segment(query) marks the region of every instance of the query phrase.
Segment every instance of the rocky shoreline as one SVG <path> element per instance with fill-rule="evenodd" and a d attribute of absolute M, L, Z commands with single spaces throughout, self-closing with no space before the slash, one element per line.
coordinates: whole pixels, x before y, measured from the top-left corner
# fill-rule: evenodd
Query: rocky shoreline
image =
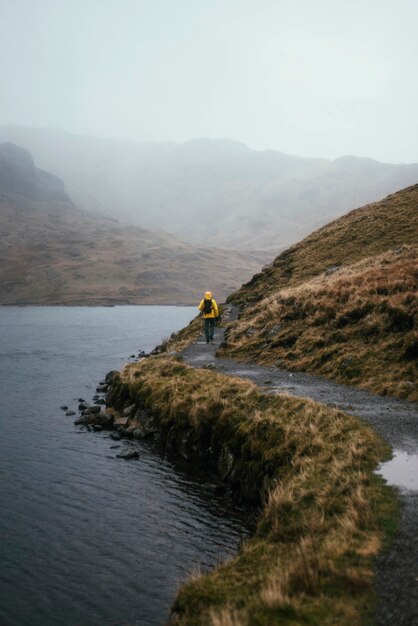
<path fill-rule="evenodd" d="M 74 421 L 74 425 L 82 427 L 91 432 L 109 431 L 111 440 L 118 441 L 125 439 L 141 440 L 152 437 L 157 434 L 157 429 L 152 419 L 144 410 L 138 411 L 134 405 L 124 408 L 120 414 L 108 404 L 108 398 L 112 388 L 112 384 L 119 375 L 119 371 L 110 371 L 98 385 L 91 404 L 82 398 L 78 399 L 78 409 L 79 415 Z M 115 456 L 127 460 L 139 458 L 139 452 L 134 449 L 126 448 Z M 59 408 L 64 411 L 66 416 L 73 416 L 77 413 L 64 405 Z"/>
<path fill-rule="evenodd" d="M 117 442 L 125 440 L 127 444 L 116 456 L 121 459 L 129 460 L 140 457 L 134 442 L 147 439 L 157 443 L 165 450 L 170 450 L 192 465 L 198 463 L 219 480 L 220 489 L 229 491 L 252 505 L 261 505 L 272 486 L 268 480 L 264 481 L 261 474 L 250 477 L 242 471 L 242 464 L 231 449 L 230 439 L 226 436 L 221 444 L 214 449 L 202 442 L 187 422 L 182 421 L 181 413 L 170 420 L 164 420 L 164 413 L 147 401 L 146 393 L 135 390 L 135 382 L 117 371 L 110 371 L 97 387 L 92 406 L 80 399 L 79 407 L 80 415 L 75 419 L 75 424 L 92 432 L 109 431 L 111 439 Z M 403 407 L 406 412 L 397 415 L 396 423 L 403 435 L 403 421 L 408 419 L 413 408 L 400 401 L 376 398 L 356 389 L 344 388 L 344 394 L 350 395 L 350 404 L 345 397 L 343 402 L 336 399 L 336 392 L 340 386 L 308 375 L 287 374 L 292 380 L 291 394 L 299 395 L 296 389 L 303 379 L 318 384 L 319 395 L 316 399 L 332 406 L 336 404 L 352 413 L 362 415 L 387 437 L 387 412 L 384 417 L 378 409 L 379 405 L 395 404 Z M 289 383 L 284 384 L 284 389 L 273 389 L 276 375 L 270 369 L 248 364 L 244 365 L 215 357 L 216 346 L 201 346 L 199 341 L 182 352 L 182 359 L 193 366 L 211 371 L 218 369 L 225 373 L 245 378 L 252 378 L 260 387 L 274 395 L 283 391 L 289 393 Z M 390 593 L 390 560 L 396 549 L 378 557 L 376 585 L 380 596 L 377 608 L 377 623 L 387 626 L 389 615 L 393 617 L 398 601 L 389 609 L 390 599 L 394 600 L 394 594 Z M 398 615 L 401 624 L 415 623 L 416 615 L 412 607 L 414 594 L 410 589 L 409 601 L 402 603 L 402 615 Z M 148 355 L 141 353 L 137 356 L 143 361 L 147 356 L 157 356 L 164 351 L 164 347 L 158 346 Z M 217 329 L 217 344 L 223 340 L 223 330 Z M 373 404 L 373 410 L 364 415 L 367 404 Z M 301 389 L 301 395 L 315 397 L 312 393 Z M 407 570 L 413 570 L 412 561 L 409 554 Z M 403 514 L 398 537 L 402 532 L 405 520 Z M 330 386 L 330 399 L 322 395 Z M 176 619 L 177 613 L 175 609 L 171 619 Z M 179 603 L 181 610 L 188 604 Z M 176 360 L 175 353 L 168 353 Z M 410 535 L 403 543 L 409 543 Z M 158 357 L 154 363 L 160 362 Z"/>

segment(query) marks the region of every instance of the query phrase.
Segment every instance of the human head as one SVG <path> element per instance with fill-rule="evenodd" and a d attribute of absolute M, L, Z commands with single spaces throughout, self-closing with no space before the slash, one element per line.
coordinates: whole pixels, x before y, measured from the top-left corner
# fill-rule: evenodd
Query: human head
<path fill-rule="evenodd" d="M 205 294 L 205 298 L 207 299 L 212 298 L 212 292 L 210 291 L 206 291 Z"/>

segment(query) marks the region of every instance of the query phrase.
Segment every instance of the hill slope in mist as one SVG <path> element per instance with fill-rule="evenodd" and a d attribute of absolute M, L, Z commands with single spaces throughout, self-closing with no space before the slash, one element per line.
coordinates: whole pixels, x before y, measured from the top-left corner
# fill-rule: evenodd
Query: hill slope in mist
<path fill-rule="evenodd" d="M 245 360 L 249 359 L 290 369 L 314 372 L 345 383 L 356 384 L 376 392 L 418 400 L 418 289 L 418 184 L 392 195 L 381 201 L 356 210 L 324 227 L 278 256 L 276 260 L 229 298 L 243 307 L 240 318 L 230 327 L 222 354 Z"/>
<path fill-rule="evenodd" d="M 36 167 L 28 151 L 11 144 L 0 145 L 0 304 L 196 304 L 205 289 L 211 288 L 219 299 L 224 298 L 233 286 L 237 287 L 260 266 L 262 259 L 254 255 L 186 244 L 165 233 L 150 232 L 141 228 L 122 226 L 114 220 L 92 215 L 77 208 L 66 193 L 62 181 Z"/>
<path fill-rule="evenodd" d="M 408 165 L 383 164 L 371 159 L 344 157 L 334 160 L 301 158 L 270 150 L 260 152 L 251 150 L 243 144 L 227 140 L 193 140 L 180 145 L 172 142 L 148 144 L 130 141 L 102 139 L 77 136 L 61 131 L 8 126 L 0 128 L 0 141 L 11 141 L 27 148 L 34 156 L 39 165 L 60 177 L 78 205 L 91 210 L 101 210 L 114 217 L 148 228 L 161 228 L 191 242 L 207 245 L 226 246 L 241 250 L 268 249 L 275 253 L 338 216 L 362 204 L 373 201 L 418 181 L 418 164 Z"/>

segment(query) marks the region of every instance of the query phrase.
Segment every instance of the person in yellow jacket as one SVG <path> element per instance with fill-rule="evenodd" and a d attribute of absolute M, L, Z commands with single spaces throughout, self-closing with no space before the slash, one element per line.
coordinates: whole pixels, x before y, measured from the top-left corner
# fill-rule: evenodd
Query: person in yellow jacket
<path fill-rule="evenodd" d="M 206 340 L 206 343 L 213 342 L 214 331 L 215 327 L 215 320 L 219 315 L 218 307 L 216 301 L 212 296 L 212 292 L 206 290 L 204 298 L 200 303 L 198 309 L 203 312 L 204 324 L 204 328 Z"/>

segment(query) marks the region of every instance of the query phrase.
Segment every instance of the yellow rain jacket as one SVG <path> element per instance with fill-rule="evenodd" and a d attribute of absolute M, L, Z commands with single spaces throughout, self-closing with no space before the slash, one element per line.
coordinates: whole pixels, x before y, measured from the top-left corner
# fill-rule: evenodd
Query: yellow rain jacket
<path fill-rule="evenodd" d="M 204 312 L 203 317 L 206 318 L 214 318 L 219 316 L 218 308 L 217 304 L 215 300 L 212 296 L 211 292 L 206 292 L 205 295 L 205 299 L 211 299 L 212 301 L 212 309 L 211 313 L 205 314 Z M 202 299 L 198 307 L 200 311 L 203 311 L 204 305 L 204 299 Z"/>

